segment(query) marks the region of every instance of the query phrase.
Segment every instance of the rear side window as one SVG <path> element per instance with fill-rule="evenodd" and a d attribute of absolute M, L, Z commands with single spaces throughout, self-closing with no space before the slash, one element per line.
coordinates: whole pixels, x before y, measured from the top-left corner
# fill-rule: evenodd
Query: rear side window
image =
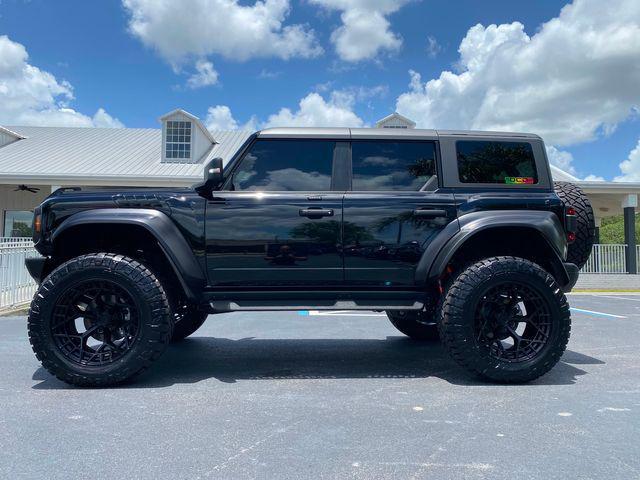
<path fill-rule="evenodd" d="M 319 140 L 271 140 L 263 139 L 256 141 L 242 159 L 232 178 L 233 190 L 250 191 L 327 191 L 331 189 L 332 162 L 335 142 Z"/>
<path fill-rule="evenodd" d="M 393 190 L 419 190 L 436 171 L 435 162 L 435 146 L 433 142 L 404 141 L 358 141 L 352 143 L 352 164 L 353 170 L 352 189 L 360 191 Z"/>
<path fill-rule="evenodd" d="M 456 145 L 459 180 L 463 183 L 480 183 L 516 185 L 521 184 L 538 184 L 538 179 L 532 147 L 528 142 L 478 141 L 457 141 Z"/>

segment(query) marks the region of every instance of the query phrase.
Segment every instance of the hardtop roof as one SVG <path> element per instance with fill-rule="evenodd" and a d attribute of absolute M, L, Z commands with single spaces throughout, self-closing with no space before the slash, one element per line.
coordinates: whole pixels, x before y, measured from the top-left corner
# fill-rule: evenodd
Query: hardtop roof
<path fill-rule="evenodd" d="M 392 128 L 332 128 L 310 127 L 278 127 L 261 130 L 256 133 L 259 138 L 308 138 L 357 139 L 398 139 L 435 140 L 441 137 L 486 137 L 541 139 L 538 135 L 527 133 L 483 131 L 416 129 Z"/>

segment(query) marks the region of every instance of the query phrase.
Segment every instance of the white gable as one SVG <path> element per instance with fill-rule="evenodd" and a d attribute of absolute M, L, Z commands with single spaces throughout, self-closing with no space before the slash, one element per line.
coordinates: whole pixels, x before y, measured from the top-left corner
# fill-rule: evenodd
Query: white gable
<path fill-rule="evenodd" d="M 0 148 L 4 146 L 14 142 L 21 139 L 24 139 L 25 137 L 15 132 L 4 127 L 0 126 Z"/>
<path fill-rule="evenodd" d="M 377 128 L 415 128 L 416 124 L 411 120 L 403 116 L 396 112 L 386 117 L 375 123 Z"/>
<path fill-rule="evenodd" d="M 177 109 L 159 118 L 162 124 L 162 163 L 199 163 L 211 150 L 216 143 L 215 139 L 212 135 L 201 123 L 197 117 L 181 109 Z"/>

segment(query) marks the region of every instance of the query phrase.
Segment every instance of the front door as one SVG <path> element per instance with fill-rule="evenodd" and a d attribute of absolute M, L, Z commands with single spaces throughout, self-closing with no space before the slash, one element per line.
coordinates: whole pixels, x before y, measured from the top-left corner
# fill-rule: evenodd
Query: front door
<path fill-rule="evenodd" d="M 344 245 L 345 281 L 347 285 L 406 289 L 414 287 L 416 268 L 426 248 L 435 236 L 450 222 L 456 219 L 456 211 L 453 194 L 440 192 L 437 187 L 435 142 L 426 141 L 377 140 L 353 140 L 352 145 L 352 190 L 346 193 L 344 203 L 343 241 Z"/>
<path fill-rule="evenodd" d="M 206 215 L 207 263 L 210 285 L 218 287 L 308 287 L 337 285 L 343 282 L 343 269 L 341 253 L 342 192 L 334 190 L 332 175 L 336 140 L 310 140 L 262 139 L 258 138 L 238 162 L 222 191 L 214 192 L 214 198 L 208 201 Z"/>

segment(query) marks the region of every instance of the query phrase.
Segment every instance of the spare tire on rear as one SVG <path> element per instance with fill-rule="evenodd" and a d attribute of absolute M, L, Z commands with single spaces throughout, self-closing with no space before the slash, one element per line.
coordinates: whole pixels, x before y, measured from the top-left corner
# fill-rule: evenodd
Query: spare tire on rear
<path fill-rule="evenodd" d="M 554 182 L 555 192 L 566 205 L 574 208 L 576 212 L 577 225 L 575 233 L 576 237 L 575 241 L 569 245 L 568 250 L 567 261 L 575 264 L 581 269 L 586 263 L 591 253 L 595 238 L 595 223 L 593 210 L 590 202 L 588 198 L 581 188 L 574 184 L 569 182 Z"/>

